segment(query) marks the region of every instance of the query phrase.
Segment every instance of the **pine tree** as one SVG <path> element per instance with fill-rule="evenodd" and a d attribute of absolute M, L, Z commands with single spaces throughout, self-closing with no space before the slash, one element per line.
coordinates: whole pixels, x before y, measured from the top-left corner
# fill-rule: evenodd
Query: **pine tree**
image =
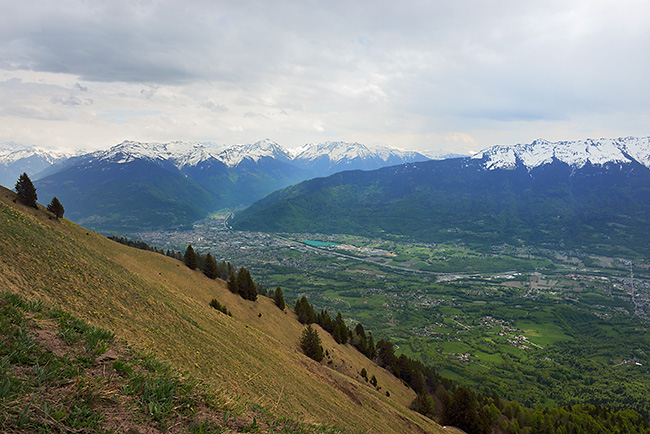
<path fill-rule="evenodd" d="M 305 324 L 313 324 L 316 320 L 316 315 L 313 306 L 308 301 L 304 295 L 297 301 L 294 309 L 300 323 Z"/>
<path fill-rule="evenodd" d="M 416 398 L 411 405 L 412 409 L 432 419 L 433 419 L 435 415 L 435 404 L 432 397 L 427 395 L 423 393 L 418 393 Z"/>
<path fill-rule="evenodd" d="M 57 220 L 61 218 L 64 214 L 64 208 L 60 202 L 57 197 L 53 197 L 50 203 L 47 207 L 48 211 L 52 212 L 55 216 Z"/>
<path fill-rule="evenodd" d="M 198 262 L 196 254 L 190 243 L 187 248 L 184 255 L 184 261 L 187 267 L 188 267 L 193 270 L 197 269 L 198 263 Z"/>
<path fill-rule="evenodd" d="M 317 318 L 316 322 L 325 330 L 329 333 L 332 334 L 334 330 L 333 322 L 332 321 L 327 310 L 323 308 L 317 316 Z"/>
<path fill-rule="evenodd" d="M 203 271 L 205 275 L 211 279 L 216 279 L 216 278 L 218 274 L 217 266 L 216 262 L 210 253 L 208 253 L 205 258 Z"/>
<path fill-rule="evenodd" d="M 300 338 L 300 344 L 302 351 L 303 349 L 304 354 L 316 361 L 321 362 L 324 356 L 323 351 L 321 344 L 321 340 L 317 330 L 312 327 L 311 324 L 308 324 L 303 331 Z"/>
<path fill-rule="evenodd" d="M 36 190 L 32 182 L 26 173 L 23 173 L 19 178 L 15 186 L 15 191 L 17 192 L 20 202 L 25 205 L 37 208 L 37 197 Z"/>
<path fill-rule="evenodd" d="M 280 287 L 277 287 L 274 293 L 274 301 L 277 306 L 282 310 L 286 309 L 285 308 L 285 301 L 283 295 L 283 293 Z"/>
<path fill-rule="evenodd" d="M 358 323 L 354 330 L 352 337 L 351 342 L 362 354 L 367 354 L 368 350 L 367 349 L 367 340 L 365 332 L 362 324 Z"/>
<path fill-rule="evenodd" d="M 344 321 L 341 312 L 338 312 L 336 317 L 334 321 L 334 329 L 333 336 L 336 342 L 340 344 L 345 344 L 348 342 L 349 334 L 349 330 Z"/>
<path fill-rule="evenodd" d="M 229 279 L 227 284 L 228 288 L 232 293 L 237 294 L 239 293 L 239 289 L 236 275 L 234 271 L 231 271 Z"/>
<path fill-rule="evenodd" d="M 373 337 L 371 332 L 369 332 L 367 341 L 366 350 L 366 355 L 370 360 L 374 360 L 377 356 L 376 350 Z"/>
<path fill-rule="evenodd" d="M 237 284 L 239 292 L 242 298 L 253 301 L 257 300 L 257 291 L 256 286 L 249 272 L 245 267 L 241 267 L 237 276 Z"/>

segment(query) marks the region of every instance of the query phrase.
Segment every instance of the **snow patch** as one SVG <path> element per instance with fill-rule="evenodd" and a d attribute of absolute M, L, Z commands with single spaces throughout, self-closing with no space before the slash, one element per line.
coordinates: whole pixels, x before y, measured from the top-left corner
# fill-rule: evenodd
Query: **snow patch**
<path fill-rule="evenodd" d="M 498 145 L 490 147 L 476 154 L 472 158 L 485 160 L 484 167 L 489 170 L 500 169 L 514 169 L 519 162 L 529 170 L 558 160 L 576 168 L 581 168 L 588 164 L 601 166 L 607 163 L 630 163 L 634 160 L 650 169 L 650 137 L 637 138 L 633 137 L 626 138 L 570 141 L 551 142 L 540 139 L 528 144 L 520 144 L 508 146 Z"/>

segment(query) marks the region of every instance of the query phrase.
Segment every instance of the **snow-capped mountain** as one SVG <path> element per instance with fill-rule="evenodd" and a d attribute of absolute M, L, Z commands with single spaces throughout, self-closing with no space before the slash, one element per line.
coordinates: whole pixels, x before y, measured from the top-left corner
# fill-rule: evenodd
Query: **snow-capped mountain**
<path fill-rule="evenodd" d="M 34 176 L 47 168 L 72 156 L 73 154 L 60 151 L 53 151 L 33 146 L 28 146 L 12 143 L 8 144 L 0 145 L 0 184 L 12 188 L 18 178 L 23 172 L 27 172 L 30 176 Z"/>
<path fill-rule="evenodd" d="M 287 163 L 303 169 L 315 169 L 319 176 L 336 170 L 353 169 L 371 169 L 408 162 L 423 161 L 428 158 L 416 152 L 386 147 L 371 148 L 359 143 L 333 142 L 319 143 L 309 143 L 292 152 L 270 139 L 265 139 L 252 144 L 240 144 L 229 146 L 214 146 L 198 143 L 176 141 L 168 143 L 146 143 L 131 141 L 125 141 L 107 150 L 98 151 L 88 156 L 88 160 L 111 161 L 117 163 L 127 163 L 139 159 L 162 162 L 170 162 L 179 169 L 213 159 L 221 162 L 230 167 L 236 167 L 245 161 L 259 163 L 261 159 L 271 159 L 283 163 Z"/>
<path fill-rule="evenodd" d="M 247 159 L 256 162 L 263 158 L 270 158 L 285 163 L 289 162 L 293 159 L 291 154 L 287 149 L 268 139 L 264 139 L 253 144 L 243 144 L 227 147 L 219 152 L 216 158 L 225 164 L 230 167 L 234 167 L 238 165 L 243 161 Z"/>
<path fill-rule="evenodd" d="M 135 160 L 168 161 L 178 168 L 188 165 L 195 165 L 199 162 L 212 158 L 216 158 L 218 152 L 217 148 L 211 147 L 197 143 L 177 141 L 166 143 L 148 142 L 125 141 L 106 150 L 101 150 L 85 156 L 87 161 L 109 161 L 114 163 L 123 164 L 135 161 Z"/>
<path fill-rule="evenodd" d="M 405 151 L 394 148 L 384 147 L 369 147 L 360 143 L 336 142 L 326 142 L 324 143 L 309 143 L 296 150 L 293 160 L 294 164 L 304 168 L 318 172 L 319 175 L 328 174 L 343 170 L 351 170 L 356 169 L 371 170 L 386 166 L 418 161 L 424 161 L 429 159 L 423 155 L 413 151 Z"/>
<path fill-rule="evenodd" d="M 549 143 L 539 140 L 527 145 L 493 146 L 472 157 L 417 162 L 368 171 L 343 171 L 327 177 L 306 181 L 275 192 L 238 213 L 230 222 L 235 230 L 347 234 L 382 237 L 386 234 L 398 234 L 413 239 L 430 242 L 448 241 L 487 245 L 529 245 L 598 252 L 635 252 L 647 256 L 650 252 L 650 198 L 648 194 L 650 183 L 650 137 Z"/>
<path fill-rule="evenodd" d="M 0 145 L 0 164 L 7 165 L 14 163 L 20 160 L 32 157 L 37 157 L 41 158 L 45 161 L 52 163 L 62 159 L 67 158 L 73 154 L 60 151 L 51 151 L 32 146 L 25 146 L 14 144 L 10 144 Z"/>
<path fill-rule="evenodd" d="M 476 154 L 471 158 L 485 160 L 484 167 L 491 170 L 498 169 L 513 169 L 519 164 L 523 164 L 528 170 L 558 161 L 566 164 L 575 168 L 581 168 L 588 164 L 595 166 L 602 166 L 608 163 L 625 164 L 636 162 L 650 168 L 650 137 L 625 137 L 627 138 L 609 139 L 550 142 L 545 140 L 537 140 L 529 144 L 520 144 L 509 146 L 496 145 L 488 148 Z"/>
<path fill-rule="evenodd" d="M 384 148 L 373 150 L 361 144 L 334 142 L 306 145 L 297 155 L 268 139 L 251 144 L 220 146 L 191 142 L 148 143 L 126 141 L 107 149 L 75 157 L 47 169 L 35 183 L 40 192 L 47 196 L 55 195 L 65 204 L 68 216 L 83 224 L 98 230 L 131 230 L 136 227 L 148 227 L 175 226 L 205 217 L 207 207 L 212 211 L 222 208 L 248 205 L 277 190 L 314 177 L 327 175 L 340 170 L 371 169 L 426 158 L 418 154 Z"/>

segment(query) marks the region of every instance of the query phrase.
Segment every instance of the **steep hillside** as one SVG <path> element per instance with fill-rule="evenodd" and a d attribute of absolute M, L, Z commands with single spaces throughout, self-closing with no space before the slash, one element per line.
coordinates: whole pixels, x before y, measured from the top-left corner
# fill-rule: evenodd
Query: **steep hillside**
<path fill-rule="evenodd" d="M 176 260 L 161 255 L 133 249 L 116 243 L 65 220 L 50 219 L 42 207 L 37 210 L 14 203 L 15 193 L 0 189 L 0 289 L 22 295 L 29 300 L 39 299 L 83 318 L 91 324 L 110 330 L 140 350 L 147 350 L 203 381 L 214 390 L 241 397 L 252 405 L 258 405 L 279 416 L 286 415 L 309 423 L 338 425 L 352 430 L 386 433 L 422 432 L 442 432 L 439 426 L 405 407 L 415 398 L 414 394 L 388 373 L 362 357 L 351 347 L 338 345 L 322 330 L 323 347 L 331 353 L 331 368 L 308 359 L 298 349 L 298 339 L 302 328 L 292 313 L 280 311 L 269 299 L 261 297 L 255 302 L 246 301 L 228 291 L 223 282 L 208 279 L 199 271 L 192 271 Z M 377 391 L 354 375 L 363 368 L 377 377 L 381 391 Z M 211 308 L 208 303 L 214 298 L 226 305 L 233 315 L 229 317 Z"/>

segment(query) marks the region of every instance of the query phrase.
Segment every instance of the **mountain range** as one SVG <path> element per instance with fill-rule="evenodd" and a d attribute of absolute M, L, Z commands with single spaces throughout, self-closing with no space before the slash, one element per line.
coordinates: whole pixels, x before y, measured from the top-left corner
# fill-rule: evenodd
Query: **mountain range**
<path fill-rule="evenodd" d="M 554 142 L 539 140 L 523 145 L 489 147 L 471 157 L 412 163 L 365 172 L 353 171 L 338 173 L 326 178 L 309 180 L 273 193 L 235 216 L 231 224 L 234 229 L 290 232 L 347 233 L 369 235 L 395 234 L 428 241 L 459 241 L 483 245 L 504 243 L 545 245 L 564 248 L 586 248 L 634 255 L 647 253 L 650 240 L 647 225 L 650 220 L 650 137 Z"/>
<path fill-rule="evenodd" d="M 0 145 L 0 185 L 9 186 L 13 186 L 20 175 L 24 172 L 35 174 L 39 173 L 46 169 L 71 157 L 72 153 L 53 151 L 42 148 L 31 146 L 24 146 L 13 143 Z"/>
<path fill-rule="evenodd" d="M 214 146 L 189 142 L 149 143 L 126 141 L 107 149 L 66 158 L 54 154 L 30 153 L 30 149 L 14 149 L 14 153 L 0 159 L 0 168 L 13 166 L 4 176 L 6 185 L 11 187 L 22 171 L 32 172 L 41 199 L 56 196 L 63 202 L 68 216 L 75 221 L 97 230 L 122 232 L 189 225 L 219 209 L 249 205 L 274 191 L 307 179 L 327 175 L 341 170 L 362 169 L 367 170 L 407 162 L 428 160 L 423 154 L 390 148 L 370 148 L 360 143 L 330 142 L 321 144 L 311 143 L 291 151 L 267 139 L 251 144 L 228 146 Z M 30 161 L 37 158 L 41 165 L 29 166 Z M 11 157 L 20 154 L 22 158 Z"/>

